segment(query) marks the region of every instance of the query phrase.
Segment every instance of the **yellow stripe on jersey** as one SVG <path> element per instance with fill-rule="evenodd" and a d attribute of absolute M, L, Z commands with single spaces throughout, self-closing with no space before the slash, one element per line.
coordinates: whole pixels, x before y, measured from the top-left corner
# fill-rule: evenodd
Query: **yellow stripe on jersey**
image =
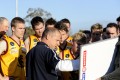
<path fill-rule="evenodd" d="M 72 43 L 73 38 L 70 36 L 69 36 L 66 41 L 72 44 L 73 42 Z"/>
<path fill-rule="evenodd" d="M 35 45 L 36 47 L 36 45 L 39 40 L 35 35 L 30 35 L 29 37 L 30 43 L 29 50 L 33 48 Z"/>

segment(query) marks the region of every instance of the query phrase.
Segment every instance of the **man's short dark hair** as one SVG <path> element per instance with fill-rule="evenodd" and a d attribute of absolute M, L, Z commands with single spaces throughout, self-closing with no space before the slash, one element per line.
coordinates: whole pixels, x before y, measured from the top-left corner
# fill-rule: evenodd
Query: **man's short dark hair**
<path fill-rule="evenodd" d="M 18 17 L 16 17 L 12 19 L 11 23 L 11 27 L 16 27 L 16 23 L 21 23 L 25 24 L 25 22 L 22 18 Z"/>
<path fill-rule="evenodd" d="M 66 25 L 64 24 L 60 21 L 56 23 L 55 28 L 57 28 L 59 30 L 64 30 L 65 32 L 69 32 Z"/>
<path fill-rule="evenodd" d="M 35 26 L 39 24 L 39 23 L 43 23 L 44 25 L 44 22 L 42 18 L 38 16 L 37 16 L 35 17 L 31 20 L 31 22 L 32 28 L 35 29 Z"/>
<path fill-rule="evenodd" d="M 86 34 L 86 36 L 90 36 L 91 38 L 91 31 L 89 30 L 85 30 L 82 32 Z"/>
<path fill-rule="evenodd" d="M 50 18 L 46 21 L 45 26 L 46 27 L 49 25 L 55 25 L 56 24 L 56 20 L 52 18 Z"/>
<path fill-rule="evenodd" d="M 116 21 L 120 21 L 120 15 L 116 20 Z"/>
<path fill-rule="evenodd" d="M 69 20 L 66 18 L 65 18 L 61 20 L 62 21 L 60 22 L 67 23 L 71 24 Z"/>
<path fill-rule="evenodd" d="M 108 26 L 105 28 L 108 28 L 115 27 L 117 31 L 119 29 L 118 25 L 115 23 L 110 23 L 106 25 Z"/>

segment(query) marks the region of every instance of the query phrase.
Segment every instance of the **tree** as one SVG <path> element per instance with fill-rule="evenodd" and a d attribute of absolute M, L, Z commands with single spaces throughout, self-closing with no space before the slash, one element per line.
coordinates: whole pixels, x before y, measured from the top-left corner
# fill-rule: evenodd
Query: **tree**
<path fill-rule="evenodd" d="M 38 16 L 42 17 L 45 22 L 48 18 L 52 17 L 51 16 L 51 13 L 48 12 L 40 8 L 29 8 L 27 12 L 27 14 L 25 18 L 23 19 L 29 24 L 32 18 L 36 16 Z"/>
<path fill-rule="evenodd" d="M 25 18 L 24 19 L 26 22 L 26 27 L 27 25 L 26 30 L 26 32 L 24 36 L 25 40 L 29 35 L 34 34 L 34 32 L 31 27 L 30 22 L 33 17 L 38 16 L 42 17 L 45 22 L 48 18 L 52 17 L 51 16 L 51 13 L 48 12 L 40 8 L 29 8 L 27 12 L 27 14 Z"/>

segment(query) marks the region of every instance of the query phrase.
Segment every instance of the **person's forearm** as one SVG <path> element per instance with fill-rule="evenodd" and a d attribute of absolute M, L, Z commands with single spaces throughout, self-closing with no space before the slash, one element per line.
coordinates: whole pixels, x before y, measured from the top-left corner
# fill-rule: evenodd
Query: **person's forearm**
<path fill-rule="evenodd" d="M 0 80 L 10 80 L 9 77 L 5 77 L 0 74 Z"/>
<path fill-rule="evenodd" d="M 60 60 L 56 66 L 56 70 L 63 71 L 72 71 L 79 70 L 79 66 L 80 62 L 79 64 L 79 59 L 75 59 L 77 60 Z"/>

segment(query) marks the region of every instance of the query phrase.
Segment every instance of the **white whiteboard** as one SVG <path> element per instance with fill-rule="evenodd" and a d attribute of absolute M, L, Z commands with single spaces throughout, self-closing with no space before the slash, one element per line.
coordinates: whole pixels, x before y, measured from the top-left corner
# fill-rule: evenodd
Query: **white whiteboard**
<path fill-rule="evenodd" d="M 115 46 L 118 41 L 118 38 L 114 38 L 112 39 L 108 39 L 96 42 L 89 44 L 88 44 L 81 46 L 80 57 L 80 67 L 79 76 L 79 80 L 95 80 L 95 79 L 100 77 L 106 74 L 106 73 L 111 71 L 112 70 L 112 66 L 111 66 L 114 59 L 114 55 L 115 51 L 116 51 Z"/>

